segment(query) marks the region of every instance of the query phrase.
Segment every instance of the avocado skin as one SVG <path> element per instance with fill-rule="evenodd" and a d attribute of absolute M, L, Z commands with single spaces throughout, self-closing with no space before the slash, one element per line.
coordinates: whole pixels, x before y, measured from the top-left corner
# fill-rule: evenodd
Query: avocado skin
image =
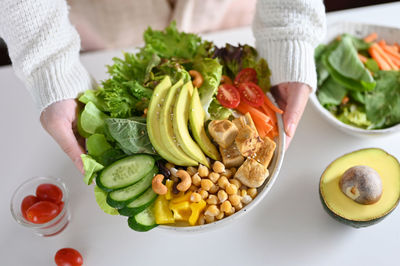
<path fill-rule="evenodd" d="M 337 214 L 330 209 L 329 208 L 326 203 L 321 191 L 321 184 L 325 173 L 327 169 L 339 159 L 343 157 L 357 152 L 361 152 L 365 150 L 369 150 L 373 149 L 382 151 L 387 155 L 395 159 L 398 165 L 400 165 L 399 161 L 393 156 L 382 149 L 378 148 L 365 148 L 348 153 L 341 156 L 337 158 L 328 165 L 320 177 L 320 181 L 318 185 L 319 197 L 322 204 L 323 208 L 328 214 L 330 216 L 337 221 L 348 226 L 358 229 L 368 227 L 377 224 L 383 220 L 395 210 L 399 203 L 400 199 L 400 195 L 395 203 L 390 210 L 381 216 L 367 221 L 358 221 L 345 218 Z M 340 187 L 337 188 L 340 190 Z"/>

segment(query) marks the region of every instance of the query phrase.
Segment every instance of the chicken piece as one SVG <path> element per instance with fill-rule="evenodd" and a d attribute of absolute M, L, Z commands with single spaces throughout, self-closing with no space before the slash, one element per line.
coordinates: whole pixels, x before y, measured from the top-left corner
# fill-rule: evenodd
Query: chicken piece
<path fill-rule="evenodd" d="M 243 163 L 244 159 L 244 158 L 239 151 L 235 143 L 231 143 L 233 144 L 227 148 L 223 148 L 220 146 L 219 148 L 223 163 L 225 166 L 225 168 L 237 167 L 241 165 Z"/>
<path fill-rule="evenodd" d="M 272 158 L 276 147 L 276 143 L 268 137 L 265 137 L 262 144 L 256 152 L 254 158 L 256 161 L 260 163 L 266 167 L 268 167 Z"/>
<path fill-rule="evenodd" d="M 210 122 L 208 126 L 208 130 L 210 134 L 216 143 L 220 146 L 224 148 L 228 148 L 234 141 L 236 136 L 238 133 L 238 128 L 231 121 L 227 120 L 214 120 Z"/>
<path fill-rule="evenodd" d="M 258 134 L 258 132 L 252 119 L 250 114 L 248 113 L 244 114 L 246 115 L 240 116 L 240 117 L 233 120 L 232 122 L 235 124 L 239 131 L 244 127 L 246 126 L 246 125 L 250 127 Z"/>
<path fill-rule="evenodd" d="M 258 134 L 256 130 L 252 129 L 250 126 L 246 125 L 245 126 L 241 128 L 235 139 L 235 142 L 241 154 L 246 157 L 250 157 L 254 155 L 259 148 L 261 147 L 262 143 L 262 141 Z"/>
<path fill-rule="evenodd" d="M 246 160 L 240 167 L 235 174 L 235 178 L 239 180 L 243 184 L 249 187 L 254 187 L 256 188 L 261 186 L 268 177 L 269 176 L 269 172 L 267 168 L 263 165 L 257 162 L 255 159 L 251 158 L 247 158 Z"/>

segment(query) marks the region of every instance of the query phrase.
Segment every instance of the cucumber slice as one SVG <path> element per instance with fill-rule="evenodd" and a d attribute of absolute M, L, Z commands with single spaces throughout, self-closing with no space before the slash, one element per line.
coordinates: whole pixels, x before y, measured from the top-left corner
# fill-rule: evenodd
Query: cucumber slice
<path fill-rule="evenodd" d="M 128 223 L 129 227 L 136 231 L 143 232 L 149 231 L 150 230 L 157 226 L 154 215 L 153 210 L 153 205 L 152 205 L 134 216 L 128 218 Z"/>
<path fill-rule="evenodd" d="M 122 188 L 127 187 L 137 182 L 143 178 L 147 174 L 152 170 L 155 164 L 155 161 L 153 157 L 149 155 L 139 154 L 141 155 L 133 155 L 117 161 L 112 164 L 104 169 L 101 173 L 96 179 L 96 184 L 105 191 L 108 192 Z"/>
<path fill-rule="evenodd" d="M 129 216 L 133 216 L 144 210 L 154 202 L 158 195 L 153 191 L 152 187 L 149 187 L 145 192 L 144 194 L 143 194 L 135 200 L 128 204 L 125 208 L 118 210 L 120 215 Z"/>
<path fill-rule="evenodd" d="M 148 173 L 138 182 L 130 186 L 117 190 L 110 192 L 107 197 L 107 203 L 111 206 L 115 208 L 120 209 L 126 207 L 130 203 L 139 197 L 151 186 L 152 180 L 154 176 L 158 171 L 157 166 L 153 166 L 155 167 Z"/>

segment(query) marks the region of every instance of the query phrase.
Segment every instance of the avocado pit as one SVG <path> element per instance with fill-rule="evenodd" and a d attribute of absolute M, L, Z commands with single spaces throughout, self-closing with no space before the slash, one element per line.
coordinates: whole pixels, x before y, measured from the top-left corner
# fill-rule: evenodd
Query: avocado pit
<path fill-rule="evenodd" d="M 376 203 L 380 199 L 382 195 L 382 183 L 381 178 L 377 172 L 371 167 L 362 165 L 358 165 L 350 168 L 344 172 L 339 182 L 340 187 L 342 192 L 347 196 L 358 203 L 367 205 Z"/>

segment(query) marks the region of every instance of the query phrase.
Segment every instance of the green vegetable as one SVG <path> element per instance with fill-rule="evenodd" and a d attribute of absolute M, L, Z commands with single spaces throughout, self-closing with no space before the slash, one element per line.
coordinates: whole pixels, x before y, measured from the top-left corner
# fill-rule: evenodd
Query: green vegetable
<path fill-rule="evenodd" d="M 342 112 L 337 118 L 341 121 L 347 124 L 362 128 L 368 128 L 371 124 L 371 123 L 367 118 L 367 116 L 365 112 L 361 110 L 357 106 L 353 104 L 348 107 L 344 107 Z"/>
<path fill-rule="evenodd" d="M 135 118 L 133 117 L 129 119 L 113 118 L 109 118 L 105 120 L 108 130 L 113 139 L 117 141 L 118 145 L 125 153 L 129 155 L 139 153 L 156 154 L 156 153 L 151 143 L 147 133 L 146 121 L 145 118 Z"/>
<path fill-rule="evenodd" d="M 89 185 L 91 184 L 96 173 L 104 168 L 104 166 L 100 164 L 94 159 L 89 155 L 85 154 L 81 154 L 81 158 L 83 163 L 84 171 L 84 180 L 85 184 Z"/>
<path fill-rule="evenodd" d="M 96 133 L 87 138 L 86 145 L 87 151 L 88 149 L 88 154 L 95 157 L 100 156 L 106 151 L 110 149 L 112 149 L 112 147 L 107 141 L 104 135 L 102 134 L 98 134 Z"/>
<path fill-rule="evenodd" d="M 128 216 L 132 216 L 142 211 L 152 204 L 156 199 L 158 195 L 153 191 L 152 187 L 149 187 L 142 195 L 130 203 L 125 207 L 123 208 L 118 210 L 118 211 L 121 215 Z"/>
<path fill-rule="evenodd" d="M 213 98 L 208 109 L 209 114 L 211 119 L 214 120 L 221 120 L 228 119 L 232 114 L 232 109 L 226 108 L 221 105 L 215 97 L 213 97 Z"/>
<path fill-rule="evenodd" d="M 105 213 L 112 215 L 117 215 L 119 214 L 118 210 L 114 208 L 107 204 L 106 200 L 107 196 L 107 193 L 105 192 L 97 186 L 94 187 L 95 198 L 98 205 Z"/>
<path fill-rule="evenodd" d="M 97 162 L 101 164 L 105 167 L 127 156 L 121 149 L 115 148 L 113 148 L 106 151 L 101 155 L 96 158 Z"/>
<path fill-rule="evenodd" d="M 84 110 L 81 114 L 80 121 L 82 129 L 89 134 L 102 133 L 104 132 L 104 120 L 109 117 L 108 116 L 99 110 L 94 103 L 90 102 L 88 102 L 85 106 Z"/>
<path fill-rule="evenodd" d="M 155 219 L 154 214 L 154 210 L 153 204 L 141 212 L 135 215 L 128 218 L 128 224 L 130 228 L 136 231 L 143 232 L 149 231 L 150 230 L 157 226 L 158 226 Z"/>
<path fill-rule="evenodd" d="M 79 101 L 85 104 L 86 104 L 89 102 L 91 102 L 95 104 L 98 109 L 104 112 L 104 111 L 108 111 L 108 109 L 104 101 L 101 97 L 98 96 L 98 92 L 100 91 L 88 89 L 90 90 L 86 90 L 79 98 Z"/>
<path fill-rule="evenodd" d="M 366 68 L 373 72 L 374 73 L 379 71 L 380 70 L 379 67 L 378 63 L 373 59 L 372 58 L 368 58 L 365 64 Z"/>
<path fill-rule="evenodd" d="M 367 118 L 374 124 L 374 128 L 383 128 L 392 126 L 396 124 L 400 123 L 400 71 L 378 71 L 375 77 L 377 84 L 375 90 L 366 94 L 365 103 Z"/>
<path fill-rule="evenodd" d="M 345 97 L 347 92 L 346 88 L 345 88 L 336 82 L 332 77 L 328 77 L 328 78 L 319 89 L 317 92 L 317 95 L 318 99 L 323 106 L 330 105 L 339 105 L 344 97 Z"/>
<path fill-rule="evenodd" d="M 217 59 L 204 58 L 206 59 L 194 62 L 193 68 L 201 73 L 203 77 L 204 82 L 200 88 L 198 88 L 200 98 L 202 106 L 206 113 L 206 120 L 209 116 L 209 112 L 208 110 L 212 100 L 215 94 L 216 95 L 221 78 L 222 74 L 222 65 L 220 65 Z"/>

